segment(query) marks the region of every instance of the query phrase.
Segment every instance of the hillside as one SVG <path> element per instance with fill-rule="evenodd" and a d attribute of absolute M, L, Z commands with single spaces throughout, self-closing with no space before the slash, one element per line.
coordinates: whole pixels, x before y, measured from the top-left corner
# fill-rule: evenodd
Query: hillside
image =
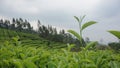
<path fill-rule="evenodd" d="M 116 51 L 112 49 L 107 49 L 104 46 L 102 49 L 97 49 L 95 46 L 97 45 L 97 43 L 96 41 L 90 42 L 89 41 L 85 43 L 82 37 L 74 31 L 72 30 L 67 31 L 74 35 L 78 38 L 78 42 L 81 42 L 79 45 L 79 47 L 75 47 L 75 44 L 72 44 L 70 43 L 67 45 L 63 42 L 71 42 L 71 40 L 75 40 L 74 43 L 76 40 L 70 35 L 63 32 L 65 31 L 60 32 L 60 34 L 56 32 L 56 29 L 53 29 L 49 30 L 50 26 L 49 28 L 45 26 L 41 25 L 40 24 L 39 31 L 35 33 L 33 32 L 35 31 L 31 30 L 31 27 L 24 29 L 20 24 L 16 27 L 13 27 L 9 25 L 8 24 L 5 28 L 2 24 L 2 28 L 0 28 L 0 68 L 119 68 L 120 66 L 120 51 L 116 49 Z M 90 23 L 94 24 L 94 22 L 88 22 L 87 25 L 85 25 L 83 29 L 84 29 L 88 26 L 92 24 Z M 13 28 L 15 29 L 11 29 L 11 27 Z M 81 45 L 83 46 L 80 47 L 80 45 Z M 103 48 L 105 48 L 104 50 Z M 57 41 L 59 42 L 56 42 Z"/>
<path fill-rule="evenodd" d="M 15 38 L 14 37 L 14 41 L 16 39 L 15 44 L 12 44 L 8 41 L 5 42 L 4 45 L 0 45 L 0 68 L 119 68 L 120 66 L 120 55 L 119 53 L 115 53 L 111 50 L 89 50 L 87 49 L 91 47 L 88 47 L 82 48 L 82 51 L 76 52 L 71 52 L 70 50 L 72 46 L 73 45 L 69 45 L 67 48 L 57 49 L 52 49 L 54 48 L 49 49 L 44 46 L 40 47 L 33 46 L 27 45 L 29 46 L 20 46 L 23 44 L 18 44 L 21 42 L 16 40 L 19 38 Z M 30 43 L 31 45 L 31 42 Z"/>
<path fill-rule="evenodd" d="M 19 36 L 17 37 L 19 37 L 19 41 L 21 41 L 22 45 L 26 45 L 37 46 L 46 46 L 56 48 L 60 48 L 58 47 L 62 48 L 60 47 L 66 47 L 66 44 L 61 43 L 47 40 L 43 38 L 39 37 L 39 35 L 37 34 L 33 34 L 21 32 L 13 30 L 8 29 L 0 28 L 0 43 L 2 43 L 6 41 L 12 41 L 13 37 Z M 62 44 L 61 45 L 61 46 L 58 45 Z"/>
<path fill-rule="evenodd" d="M 9 40 L 13 37 L 17 36 L 21 37 L 19 38 L 23 40 L 30 39 L 32 40 L 39 39 L 41 38 L 36 34 L 33 34 L 21 32 L 7 29 L 1 28 L 0 29 L 0 40 Z"/>

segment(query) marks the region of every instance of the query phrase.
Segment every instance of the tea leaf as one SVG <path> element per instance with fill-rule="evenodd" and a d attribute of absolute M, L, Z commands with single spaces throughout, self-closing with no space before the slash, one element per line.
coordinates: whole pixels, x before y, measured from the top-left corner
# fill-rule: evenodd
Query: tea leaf
<path fill-rule="evenodd" d="M 96 45 L 97 42 L 90 42 L 90 44 L 89 42 L 85 48 L 85 50 L 87 50 L 92 47 Z"/>
<path fill-rule="evenodd" d="M 79 18 L 76 16 L 74 16 L 75 19 L 79 22 L 80 22 Z"/>
<path fill-rule="evenodd" d="M 72 30 L 68 30 L 68 32 L 74 35 L 77 39 L 81 41 L 81 37 L 76 31 Z"/>
<path fill-rule="evenodd" d="M 112 30 L 107 31 L 110 33 L 119 39 L 120 39 L 120 31 Z"/>
<path fill-rule="evenodd" d="M 83 23 L 82 30 L 83 30 L 89 26 L 90 26 L 94 24 L 96 24 L 96 22 L 94 21 L 90 21 L 88 22 L 84 24 Z"/>

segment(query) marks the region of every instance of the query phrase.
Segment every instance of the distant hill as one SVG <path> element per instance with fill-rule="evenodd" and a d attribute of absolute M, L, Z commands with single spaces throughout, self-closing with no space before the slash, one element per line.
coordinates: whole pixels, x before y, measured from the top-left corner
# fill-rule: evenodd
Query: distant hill
<path fill-rule="evenodd" d="M 22 42 L 22 45 L 29 45 L 34 46 L 32 45 L 37 46 L 47 46 L 51 48 L 57 48 L 66 47 L 66 44 L 58 42 L 50 41 L 40 37 L 38 34 L 33 34 L 21 32 L 13 30 L 2 28 L 0 28 L 0 43 L 2 43 L 6 41 L 7 39 L 7 41 L 11 41 L 13 37 L 19 36 L 17 37 L 21 38 L 18 40 Z"/>
<path fill-rule="evenodd" d="M 0 29 L 0 40 L 9 40 L 13 38 L 11 37 L 19 36 L 21 40 L 31 39 L 32 40 L 36 40 L 41 39 L 38 34 L 33 34 L 21 32 L 7 29 L 1 28 Z"/>

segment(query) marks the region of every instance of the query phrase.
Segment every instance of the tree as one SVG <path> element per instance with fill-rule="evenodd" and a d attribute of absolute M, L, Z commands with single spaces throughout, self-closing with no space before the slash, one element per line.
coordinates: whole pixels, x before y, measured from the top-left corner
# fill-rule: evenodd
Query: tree
<path fill-rule="evenodd" d="M 23 24 L 22 28 L 25 29 L 26 29 L 27 24 L 25 23 L 27 22 L 23 22 L 22 26 Z"/>
<path fill-rule="evenodd" d="M 28 32 L 32 33 L 33 32 L 33 28 L 28 21 L 27 26 L 27 28 Z"/>
<path fill-rule="evenodd" d="M 0 22 L 0 27 L 3 27 L 3 19 L 1 19 Z"/>
<path fill-rule="evenodd" d="M 57 30 L 58 29 L 54 28 L 53 28 L 52 32 L 53 30 L 53 35 L 56 35 L 57 34 Z"/>
<path fill-rule="evenodd" d="M 15 29 L 16 25 L 16 20 L 13 18 L 12 20 L 11 29 Z"/>
<path fill-rule="evenodd" d="M 0 22 L 1 25 L 3 23 L 3 19 L 1 19 Z"/>
<path fill-rule="evenodd" d="M 38 20 L 38 25 L 37 23 L 38 27 L 38 29 L 41 25 L 41 24 L 40 20 Z"/>
<path fill-rule="evenodd" d="M 5 20 L 5 22 L 4 23 L 6 28 L 8 29 L 10 24 L 10 21 L 9 20 Z"/>

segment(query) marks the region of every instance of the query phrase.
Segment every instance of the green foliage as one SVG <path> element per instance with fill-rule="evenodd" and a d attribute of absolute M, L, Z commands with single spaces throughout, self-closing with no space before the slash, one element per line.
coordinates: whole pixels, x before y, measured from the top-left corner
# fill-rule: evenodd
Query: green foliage
<path fill-rule="evenodd" d="M 90 44 L 89 42 L 85 48 L 85 50 L 87 50 L 93 47 L 98 43 L 96 42 L 90 42 Z"/>
<path fill-rule="evenodd" d="M 83 31 L 83 29 L 84 29 L 91 25 L 92 25 L 97 23 L 94 21 L 90 21 L 84 24 L 83 25 L 81 30 Z"/>
<path fill-rule="evenodd" d="M 0 43 L 3 43 L 4 41 L 8 42 L 5 40 L 11 41 L 8 43 L 12 43 L 16 46 L 22 45 L 20 44 L 23 43 L 22 46 L 26 45 L 37 46 L 35 47 L 45 46 L 51 48 L 62 48 L 66 47 L 66 44 L 65 43 L 57 42 L 55 40 L 55 42 L 51 40 L 50 41 L 40 37 L 39 36 L 38 34 L 33 34 L 21 32 L 8 29 L 0 28 Z"/>
<path fill-rule="evenodd" d="M 120 31 L 112 30 L 107 31 L 110 33 L 119 39 L 120 39 Z"/>
<path fill-rule="evenodd" d="M 20 31 L 16 31 L 8 29 L 0 28 L 0 40 L 4 41 L 5 40 L 13 40 L 14 39 L 15 42 L 15 38 L 12 37 L 14 37 L 18 36 L 19 38 L 23 40 L 23 39 L 27 40 L 25 39 L 37 40 L 41 39 L 38 34 L 33 34 L 21 32 Z"/>
<path fill-rule="evenodd" d="M 68 47 L 67 48 L 57 49 L 49 49 L 46 47 L 45 46 L 41 47 L 31 46 L 32 45 L 20 46 L 23 44 L 21 44 L 18 46 L 13 46 L 15 45 L 6 40 L 5 45 L 0 45 L 0 67 L 3 68 L 119 68 L 120 66 L 120 54 L 118 53 L 115 54 L 115 53 L 110 50 L 97 50 L 95 51 L 91 50 L 87 50 L 91 48 L 89 47 L 95 47 L 93 46 L 97 43 L 95 42 L 88 43 L 88 46 L 85 47 L 84 50 L 83 50 L 79 52 L 70 52 L 70 49 L 75 45 L 68 45 Z"/>
<path fill-rule="evenodd" d="M 78 33 L 73 30 L 68 30 L 68 32 L 72 34 L 80 41 L 81 41 L 81 37 Z"/>
<path fill-rule="evenodd" d="M 75 16 L 73 17 L 78 21 L 79 25 L 80 30 L 79 28 L 80 32 L 79 34 L 73 30 L 68 30 L 68 32 L 74 35 L 80 42 L 82 46 L 84 46 L 82 34 L 82 31 L 89 26 L 90 26 L 96 23 L 95 21 L 90 21 L 82 25 L 81 24 L 84 18 L 85 18 L 85 14 L 84 16 L 79 18 Z"/>
<path fill-rule="evenodd" d="M 7 40 L 9 39 L 10 41 L 5 41 L 5 43 L 4 44 L 0 44 L 0 68 L 119 68 L 120 66 L 120 53 L 115 53 L 111 50 L 91 50 L 96 44 L 98 42 L 91 42 L 86 45 L 86 47 L 83 47 L 81 48 L 82 50 L 78 52 L 73 52 L 69 51 L 74 47 L 74 44 L 69 45 L 69 43 L 67 47 L 68 48 L 60 48 L 59 44 L 60 45 L 65 46 L 62 44 L 49 41 L 50 43 L 48 44 L 48 40 L 44 40 L 39 38 L 40 40 L 37 39 L 37 41 L 30 38 L 37 37 L 30 34 L 20 33 L 14 31 L 11 33 L 15 34 L 16 37 L 14 37 L 13 38 L 12 34 L 9 34 L 11 31 L 4 29 L 0 29 L 1 33 L 0 33 L 0 40 Z M 74 15 L 75 19 L 79 22 L 80 32 L 80 34 L 72 30 L 68 30 L 68 32 L 72 33 L 82 44 L 83 45 L 82 39 L 83 39 L 82 35 L 82 31 L 89 26 L 96 23 L 97 22 L 91 21 L 86 23 L 81 26 L 82 20 L 83 20 L 85 16 L 79 18 L 75 16 Z M 119 36 L 120 31 L 108 31 L 120 39 Z M 21 18 L 18 22 L 18 20 L 13 20 L 13 22 L 17 21 L 17 24 L 19 28 L 21 28 L 20 23 L 19 21 L 23 22 L 23 20 Z M 21 44 L 21 37 L 29 37 L 28 40 L 23 40 Z M 57 45 L 57 47 L 55 48 L 50 46 L 52 45 Z M 29 27 L 27 28 L 31 29 L 30 24 L 28 24 Z M 64 31 L 62 31 L 61 34 L 62 36 L 64 33 Z M 9 24 L 8 20 L 7 22 L 6 20 L 6 24 Z M 12 42 L 10 38 L 11 38 L 12 37 Z M 37 45 L 37 46 L 33 46 L 33 45 Z M 38 46 L 40 45 L 42 45 L 43 46 Z M 46 45 L 49 45 L 49 47 L 47 46 Z M 5 37 L 1 38 L 3 36 Z M 30 37 L 31 36 L 33 37 Z"/>
<path fill-rule="evenodd" d="M 109 46 L 116 51 L 119 51 L 120 50 L 120 31 L 112 30 L 107 31 L 113 35 L 118 38 L 119 42 L 119 43 L 114 43 L 116 42 L 112 43 L 109 43 Z"/>
<path fill-rule="evenodd" d="M 6 20 L 1 19 L 0 21 L 0 29 L 1 29 L 1 28 L 5 30 L 2 30 L 3 31 L 0 30 L 1 33 L 0 34 L 0 40 L 6 40 L 10 39 L 15 36 L 18 36 L 22 39 L 27 39 L 25 38 L 35 40 L 41 38 L 43 38 L 50 41 L 65 43 L 75 43 L 76 40 L 69 34 L 64 32 L 66 31 L 62 30 L 64 29 L 60 30 L 59 34 L 56 28 L 49 25 L 48 26 L 42 25 L 40 21 L 38 19 L 38 27 L 37 31 L 35 30 L 33 30 L 33 28 L 30 23 L 26 20 L 21 19 L 23 18 L 15 19 L 14 17 L 12 21 Z"/>
<path fill-rule="evenodd" d="M 81 22 L 82 22 L 86 15 L 83 16 L 79 18 L 76 16 L 73 17 L 80 23 Z"/>
<path fill-rule="evenodd" d="M 116 51 L 120 51 L 120 43 L 113 42 L 108 44 L 111 48 L 112 49 Z"/>
<path fill-rule="evenodd" d="M 64 31 L 66 30 L 63 30 L 63 29 L 59 31 L 59 34 L 56 28 L 49 25 L 47 26 L 40 24 L 40 21 L 38 21 L 38 32 L 39 36 L 45 39 L 52 41 L 64 43 L 75 43 L 72 41 L 76 41 L 77 40 L 73 40 L 75 39 L 69 34 Z M 70 38 L 71 41 L 69 41 Z"/>

